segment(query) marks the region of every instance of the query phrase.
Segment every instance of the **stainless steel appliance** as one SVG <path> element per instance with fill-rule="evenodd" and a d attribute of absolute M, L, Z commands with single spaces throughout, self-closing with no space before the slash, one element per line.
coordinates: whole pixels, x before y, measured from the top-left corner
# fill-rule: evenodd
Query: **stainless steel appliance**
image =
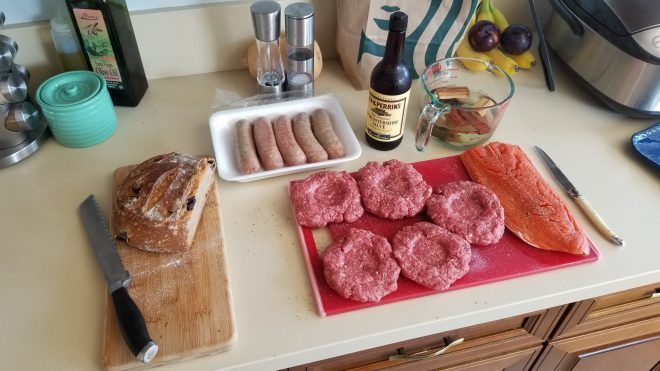
<path fill-rule="evenodd" d="M 6 35 L 0 35 L 0 168 L 7 167 L 16 163 L 34 153 L 41 145 L 47 136 L 48 132 L 45 122 L 40 119 L 38 109 L 28 100 L 27 85 L 29 78 L 29 71 L 24 67 L 14 63 L 14 58 L 19 49 L 17 43 Z M 4 20 L 4 14 L 0 11 L 0 26 Z"/>
<path fill-rule="evenodd" d="M 587 89 L 612 109 L 633 117 L 660 117 L 660 13 L 658 0 L 550 0 L 553 10 L 549 21 L 545 29 L 545 37 L 553 52 Z"/>

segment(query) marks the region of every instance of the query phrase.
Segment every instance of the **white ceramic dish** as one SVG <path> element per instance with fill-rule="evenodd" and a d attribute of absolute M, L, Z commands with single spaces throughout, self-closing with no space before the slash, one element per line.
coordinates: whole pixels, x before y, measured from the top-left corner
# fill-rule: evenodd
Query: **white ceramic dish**
<path fill-rule="evenodd" d="M 361 155 L 361 147 L 338 101 L 331 95 L 321 96 L 265 105 L 216 112 L 209 119 L 210 130 L 216 159 L 218 163 L 218 171 L 221 178 L 228 181 L 246 182 L 310 170 L 329 167 L 356 159 Z M 271 170 L 264 170 L 250 174 L 243 174 L 238 171 L 235 155 L 235 125 L 238 120 L 243 119 L 251 121 L 261 116 L 267 117 L 272 120 L 283 114 L 291 117 L 300 112 L 306 112 L 310 114 L 317 108 L 325 108 L 330 114 L 335 132 L 345 147 L 346 156 L 321 162 L 292 166 Z"/>

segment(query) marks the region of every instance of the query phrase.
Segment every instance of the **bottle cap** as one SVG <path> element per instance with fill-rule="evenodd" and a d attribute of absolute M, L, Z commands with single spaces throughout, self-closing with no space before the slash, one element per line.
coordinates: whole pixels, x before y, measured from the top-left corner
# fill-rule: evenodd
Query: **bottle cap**
<path fill-rule="evenodd" d="M 296 46 L 305 46 L 313 44 L 314 40 L 314 25 L 313 23 L 314 9 L 313 5 L 306 3 L 296 3 L 288 5 L 285 9 L 285 27 L 287 42 L 289 45 Z"/>
<path fill-rule="evenodd" d="M 280 5 L 274 1 L 259 1 L 252 4 L 250 8 L 254 31 L 256 39 L 267 42 L 279 39 L 280 27 Z"/>
<path fill-rule="evenodd" d="M 389 22 L 389 30 L 397 32 L 405 32 L 407 27 L 408 18 L 407 14 L 403 12 L 398 11 L 391 14 Z"/>

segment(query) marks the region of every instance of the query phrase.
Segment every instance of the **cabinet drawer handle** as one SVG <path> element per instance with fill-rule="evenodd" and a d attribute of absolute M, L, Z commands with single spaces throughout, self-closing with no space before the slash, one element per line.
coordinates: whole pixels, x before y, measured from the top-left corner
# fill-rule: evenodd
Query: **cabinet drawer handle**
<path fill-rule="evenodd" d="M 435 352 L 426 354 L 424 353 L 428 351 L 424 351 L 408 355 L 398 355 L 390 356 L 388 360 L 405 359 L 409 360 L 413 359 L 414 360 L 425 359 L 433 357 L 440 355 L 444 353 L 451 348 L 464 342 L 464 338 L 459 338 L 446 346 Z"/>

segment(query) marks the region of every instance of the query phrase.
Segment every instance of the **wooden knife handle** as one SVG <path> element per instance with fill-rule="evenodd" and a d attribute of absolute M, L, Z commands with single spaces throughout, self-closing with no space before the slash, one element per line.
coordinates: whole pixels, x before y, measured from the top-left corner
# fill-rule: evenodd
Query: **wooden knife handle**
<path fill-rule="evenodd" d="M 586 214 L 592 223 L 594 224 L 601 234 L 603 234 L 607 239 L 616 244 L 622 246 L 624 245 L 624 241 L 619 237 L 609 228 L 605 222 L 586 199 L 582 195 L 578 195 L 575 199 L 579 206 Z"/>
<path fill-rule="evenodd" d="M 145 321 L 140 310 L 128 293 L 126 288 L 122 287 L 111 293 L 121 331 L 128 347 L 138 360 L 144 363 L 148 363 L 154 358 L 158 351 L 158 347 L 154 341 L 149 336 Z"/>

